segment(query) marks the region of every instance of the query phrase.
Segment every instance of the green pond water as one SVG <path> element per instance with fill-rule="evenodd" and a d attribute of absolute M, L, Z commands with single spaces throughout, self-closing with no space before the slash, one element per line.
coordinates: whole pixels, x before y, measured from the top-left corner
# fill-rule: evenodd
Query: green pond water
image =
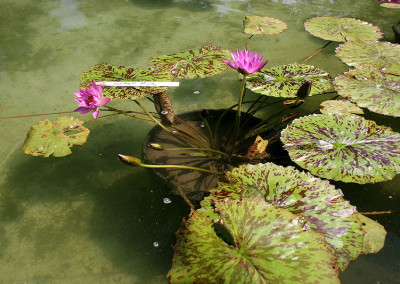
<path fill-rule="evenodd" d="M 142 144 L 152 124 L 123 117 L 116 117 L 91 121 L 91 115 L 80 115 L 75 112 L 74 116 L 90 121 L 85 125 L 92 130 L 84 147 L 74 147 L 72 155 L 62 158 L 42 158 L 25 155 L 20 148 L 31 125 L 45 118 L 53 120 L 59 115 L 6 119 L 0 119 L 0 283 L 167 283 L 165 276 L 171 265 L 176 230 L 190 210 L 180 197 L 173 196 L 145 169 L 128 167 L 117 160 L 117 153 L 140 156 Z M 252 0 L 248 1 L 210 0 L 199 1 L 193 0 L 96 0 L 0 0 L 0 117 L 69 111 L 77 107 L 73 92 L 78 90 L 80 72 L 100 62 L 143 68 L 147 68 L 147 60 L 154 55 L 163 55 L 211 44 L 233 50 L 243 48 L 247 36 L 243 34 L 242 21 L 246 15 L 259 15 L 275 17 L 286 22 L 289 28 L 277 36 L 256 36 L 249 42 L 249 48 L 265 54 L 269 67 L 302 61 L 325 44 L 324 40 L 314 37 L 304 30 L 303 22 L 312 17 L 325 16 L 352 17 L 367 21 L 381 28 L 386 41 L 394 40 L 391 25 L 400 20 L 399 10 L 382 8 L 376 0 L 350 0 Z M 343 283 L 400 283 L 400 214 L 370 216 L 386 227 L 388 233 L 385 246 L 378 254 L 362 255 L 340 277 Z M 173 101 L 176 113 L 199 109 L 226 107 L 235 104 L 240 84 L 235 78 L 236 73 L 230 70 L 211 78 L 181 81 L 180 88 L 169 89 L 168 93 Z M 400 209 L 400 177 L 391 181 L 369 185 L 334 183 L 361 212 Z M 329 72 L 333 77 L 349 68 L 333 55 L 338 43 L 333 43 L 308 62 Z M 400 131 L 398 119 L 367 113 L 366 117 Z M 113 102 L 112 106 L 136 109 L 133 102 Z M 309 102 L 307 108 L 315 108 L 319 102 L 317 98 Z M 163 198 L 168 198 L 173 202 L 164 204 Z"/>

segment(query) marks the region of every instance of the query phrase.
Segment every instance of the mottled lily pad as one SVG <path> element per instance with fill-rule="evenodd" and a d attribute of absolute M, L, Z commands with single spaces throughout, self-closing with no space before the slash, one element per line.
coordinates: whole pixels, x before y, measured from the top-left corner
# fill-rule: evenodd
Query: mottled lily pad
<path fill-rule="evenodd" d="M 231 56 L 229 51 L 220 47 L 211 45 L 207 45 L 198 49 L 194 49 L 179 53 L 162 56 L 152 56 L 148 64 L 152 70 L 169 72 L 174 76 L 178 78 L 202 78 L 214 75 L 226 70 L 229 66 L 222 60 L 230 60 Z"/>
<path fill-rule="evenodd" d="M 393 44 L 389 42 L 373 41 L 366 41 L 364 42 L 347 42 L 339 46 L 336 50 L 336 56 L 340 58 L 344 62 L 349 65 L 358 68 L 362 68 L 369 67 L 376 68 L 384 72 L 392 74 L 400 75 L 400 44 Z"/>
<path fill-rule="evenodd" d="M 227 200 L 215 203 L 215 209 L 220 215 L 221 222 L 213 225 L 208 218 L 192 213 L 189 219 L 184 222 L 182 228 L 178 231 L 172 267 L 168 274 L 171 279 L 171 283 L 339 283 L 335 257 L 331 253 L 329 246 L 324 240 L 323 235 L 316 231 L 304 227 L 304 220 L 286 210 L 264 202 L 262 198 L 238 200 Z"/>
<path fill-rule="evenodd" d="M 298 90 L 302 85 L 309 81 L 312 81 L 312 87 L 309 96 L 320 94 L 333 88 L 329 74 L 329 73 L 321 69 L 311 65 L 299 64 L 290 64 L 259 71 L 248 77 L 246 84 L 246 87 L 254 92 L 269 96 L 280 97 L 295 97 Z"/>
<path fill-rule="evenodd" d="M 377 40 L 381 38 L 382 34 L 379 28 L 367 22 L 366 22 L 352 18 L 341 18 L 329 16 L 323 17 L 315 17 L 310 19 L 304 23 L 305 29 L 313 35 L 320 38 L 331 41 L 335 41 L 339 42 L 344 41 L 350 41 L 359 40 L 363 41 L 368 40 Z"/>
<path fill-rule="evenodd" d="M 297 214 L 304 218 L 311 227 L 323 233 L 327 242 L 331 245 L 338 260 L 340 269 L 344 270 L 350 262 L 358 257 L 363 252 L 363 234 L 362 225 L 357 216 L 356 208 L 343 199 L 343 194 L 327 181 L 315 177 L 308 173 L 301 172 L 292 167 L 284 167 L 269 163 L 264 164 L 240 166 L 227 173 L 228 183 L 220 183 L 202 203 L 203 214 L 211 218 L 215 218 L 210 209 L 213 200 L 238 199 L 256 194 L 260 195 L 268 202 Z"/>
<path fill-rule="evenodd" d="M 23 144 L 22 148 L 25 153 L 34 156 L 39 156 L 48 157 L 52 155 L 55 157 L 62 157 L 71 154 L 70 148 L 74 145 L 81 146 L 86 143 L 90 130 L 82 125 L 84 121 L 70 117 L 60 117 L 53 123 L 47 119 L 39 122 L 31 127 Z"/>
<path fill-rule="evenodd" d="M 244 27 L 244 33 L 249 34 L 257 35 L 258 34 L 269 35 L 273 35 L 278 34 L 282 32 L 287 29 L 287 24 L 281 20 L 270 17 L 262 16 L 246 16 L 244 22 L 243 21 Z"/>
<path fill-rule="evenodd" d="M 393 132 L 389 127 L 376 125 L 374 121 L 367 120 L 361 117 L 344 115 L 329 115 L 321 114 L 307 116 L 294 120 L 281 134 L 281 140 L 289 153 L 291 159 L 300 166 L 308 170 L 313 174 L 324 178 L 346 182 L 353 182 L 363 184 L 383 181 L 392 179 L 400 170 L 400 133 Z"/>
<path fill-rule="evenodd" d="M 158 72 L 151 70 L 147 70 L 122 66 L 116 66 L 105 63 L 101 63 L 96 65 L 95 65 L 82 73 L 80 79 L 81 83 L 80 88 L 82 89 L 89 88 L 92 81 L 98 82 L 103 81 L 134 81 L 143 82 L 172 81 L 173 77 L 169 72 Z M 116 87 L 102 86 L 103 95 L 113 99 L 137 99 L 166 91 L 168 87 Z"/>
<path fill-rule="evenodd" d="M 362 109 L 348 100 L 344 99 L 340 100 L 329 100 L 325 101 L 320 104 L 320 112 L 324 114 L 362 114 L 364 113 Z"/>
<path fill-rule="evenodd" d="M 341 96 L 348 98 L 359 106 L 370 110 L 377 113 L 399 117 L 400 115 L 400 76 L 396 76 L 384 73 L 372 68 L 350 70 L 346 75 L 340 75 L 334 80 L 335 88 Z"/>

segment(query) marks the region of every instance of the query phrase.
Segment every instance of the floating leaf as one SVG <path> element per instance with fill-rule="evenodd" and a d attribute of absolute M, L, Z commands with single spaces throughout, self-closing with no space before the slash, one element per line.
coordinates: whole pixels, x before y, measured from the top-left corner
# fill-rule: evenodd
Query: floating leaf
<path fill-rule="evenodd" d="M 255 142 L 250 146 L 245 156 L 251 161 L 255 159 L 255 158 L 259 158 L 259 159 L 263 158 L 267 156 L 267 153 L 265 152 L 266 148 L 268 145 L 268 140 L 264 140 L 261 136 L 257 135 Z"/>
<path fill-rule="evenodd" d="M 371 111 L 386 115 L 396 116 L 396 117 L 400 116 L 400 77 L 383 73 L 375 69 L 367 68 L 369 69 L 358 69 L 352 70 L 346 73 L 346 76 L 340 75 L 335 79 L 334 83 L 336 86 L 335 88 L 341 96 L 348 98 L 359 106 L 367 108 Z"/>
<path fill-rule="evenodd" d="M 229 51 L 220 47 L 211 45 L 207 45 L 200 48 L 174 54 L 162 56 L 154 56 L 150 58 L 149 65 L 153 70 L 169 72 L 178 78 L 202 78 L 215 75 L 227 69 L 228 65 L 222 60 L 230 60 L 231 56 Z"/>
<path fill-rule="evenodd" d="M 280 33 L 287 29 L 287 24 L 281 20 L 270 17 L 262 16 L 246 16 L 243 25 L 244 23 L 244 33 L 256 35 L 256 34 L 271 35 L 279 34 Z"/>
<path fill-rule="evenodd" d="M 376 253 L 380 251 L 383 247 L 384 246 L 385 238 L 387 233 L 383 226 L 367 217 L 359 213 L 358 212 L 358 217 L 361 222 L 362 222 L 363 228 L 363 229 L 366 233 L 364 237 L 363 249 L 364 253 Z"/>
<path fill-rule="evenodd" d="M 387 42 L 373 41 L 367 41 L 365 42 L 347 42 L 339 46 L 336 50 L 336 56 L 340 58 L 344 62 L 349 65 L 358 68 L 370 67 L 379 69 L 384 72 L 392 74 L 400 75 L 400 45 Z"/>
<path fill-rule="evenodd" d="M 284 209 L 277 208 L 270 204 L 264 202 L 262 198 L 239 200 L 228 200 L 220 202 L 216 202 L 215 207 L 221 218 L 223 231 L 229 238 L 223 237 L 219 229 L 212 225 L 208 218 L 192 213 L 178 233 L 172 267 L 168 274 L 171 279 L 171 283 L 339 283 L 336 261 L 324 239 L 323 235 L 311 229 L 304 229 L 304 220 Z"/>
<path fill-rule="evenodd" d="M 102 63 L 95 65 L 82 73 L 80 79 L 81 82 L 80 89 L 89 88 L 92 81 L 98 82 L 103 81 L 134 81 L 143 82 L 172 81 L 173 76 L 167 72 L 158 72 L 151 70 L 146 70 L 137 68 L 133 68 L 121 66 L 116 66 L 105 63 Z M 116 87 L 102 86 L 103 94 L 105 96 L 114 99 L 137 99 L 166 91 L 168 87 Z"/>
<path fill-rule="evenodd" d="M 356 105 L 349 101 L 345 99 L 341 99 L 343 100 L 329 100 L 325 101 L 320 104 L 320 112 L 324 114 L 364 114 L 363 110 Z"/>
<path fill-rule="evenodd" d="M 299 64 L 290 64 L 268 69 L 265 69 L 255 73 L 248 77 L 246 84 L 247 87 L 254 92 L 269 96 L 280 97 L 295 97 L 298 90 L 301 86 L 309 81 L 312 81 L 312 87 L 309 96 L 319 94 L 332 88 L 330 78 L 328 73 L 321 69 L 311 65 Z"/>
<path fill-rule="evenodd" d="M 261 196 L 268 202 L 302 216 L 312 228 L 324 234 L 326 240 L 332 247 L 338 260 L 340 269 L 344 270 L 348 264 L 362 253 L 363 237 L 362 225 L 357 216 L 356 208 L 343 199 L 343 194 L 327 181 L 315 177 L 308 173 L 301 172 L 292 167 L 284 167 L 269 163 L 264 164 L 240 166 L 227 173 L 228 183 L 220 183 L 217 188 L 211 191 L 210 196 L 201 203 L 206 216 L 210 213 L 211 203 L 213 199 L 222 200 L 227 198 L 237 199 L 257 194 Z"/>
<path fill-rule="evenodd" d="M 381 38 L 382 34 L 379 28 L 372 25 L 366 22 L 352 18 L 341 18 L 329 16 L 323 17 L 315 17 L 310 19 L 304 23 L 305 29 L 313 35 L 320 38 L 331 41 L 335 41 L 342 42 L 340 41 L 369 40 L 377 40 Z"/>
<path fill-rule="evenodd" d="M 363 184 L 383 181 L 392 179 L 400 170 L 400 134 L 392 131 L 389 127 L 379 126 L 374 122 L 357 116 L 339 115 L 322 115 L 311 115 L 294 120 L 281 134 L 281 140 L 289 153 L 291 159 L 300 166 L 308 170 L 313 174 L 324 178 Z"/>
<path fill-rule="evenodd" d="M 23 144 L 22 148 L 25 153 L 34 156 L 41 156 L 48 157 L 52 155 L 55 157 L 62 157 L 71 154 L 70 148 L 74 145 L 81 146 L 86 143 L 90 130 L 82 125 L 84 121 L 70 117 L 60 117 L 53 123 L 48 120 L 40 121 L 31 127 Z"/>

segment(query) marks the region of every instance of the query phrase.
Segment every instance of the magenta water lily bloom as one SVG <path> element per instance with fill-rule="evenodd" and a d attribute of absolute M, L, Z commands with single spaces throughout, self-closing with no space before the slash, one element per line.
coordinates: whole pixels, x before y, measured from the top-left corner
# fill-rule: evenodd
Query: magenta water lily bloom
<path fill-rule="evenodd" d="M 231 52 L 232 57 L 234 61 L 235 62 L 229 61 L 223 61 L 231 67 L 237 70 L 242 74 L 245 75 L 251 74 L 260 70 L 269 61 L 266 61 L 262 62 L 263 55 L 259 55 L 255 51 L 252 55 L 249 50 L 246 50 L 246 49 L 242 51 L 238 49 L 236 54 L 233 52 Z"/>
<path fill-rule="evenodd" d="M 82 114 L 92 111 L 94 119 L 97 119 L 99 112 L 99 107 L 107 104 L 111 99 L 107 97 L 102 97 L 102 89 L 101 85 L 97 86 L 93 80 L 90 88 L 87 88 L 83 90 L 81 89 L 77 92 L 74 93 L 78 96 L 74 99 L 78 102 L 80 107 L 74 111 L 80 112 Z"/>

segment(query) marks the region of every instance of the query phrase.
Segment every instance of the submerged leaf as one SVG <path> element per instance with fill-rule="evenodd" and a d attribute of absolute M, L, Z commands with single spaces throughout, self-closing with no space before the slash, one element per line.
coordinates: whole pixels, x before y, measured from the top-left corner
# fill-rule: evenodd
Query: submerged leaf
<path fill-rule="evenodd" d="M 374 122 L 357 116 L 339 115 L 322 115 L 311 115 L 294 120 L 281 134 L 281 140 L 289 153 L 291 159 L 300 166 L 308 170 L 313 174 L 324 178 L 348 182 L 353 182 L 363 184 L 383 181 L 392 179 L 400 170 L 400 133 L 393 132 L 389 127 L 379 126 Z"/>
<path fill-rule="evenodd" d="M 281 20 L 270 17 L 262 16 L 246 16 L 244 22 L 243 21 L 244 27 L 244 33 L 256 35 L 256 34 L 271 35 L 279 34 L 280 33 L 287 29 L 287 24 Z"/>
<path fill-rule="evenodd" d="M 315 17 L 310 19 L 304 23 L 305 29 L 313 35 L 320 38 L 331 41 L 335 41 L 339 42 L 343 41 L 366 40 L 377 40 L 381 38 L 382 34 L 379 28 L 368 23 L 363 21 L 352 18 L 341 18 L 329 16 L 325 16 L 323 17 Z"/>
<path fill-rule="evenodd" d="M 367 217 L 359 213 L 358 212 L 358 217 L 361 222 L 362 222 L 363 228 L 363 229 L 366 233 L 364 238 L 363 249 L 364 253 L 376 253 L 380 251 L 383 247 L 384 246 L 385 238 L 387 233 L 383 226 Z"/>
<path fill-rule="evenodd" d="M 168 274 L 171 279 L 171 283 L 339 283 L 336 261 L 324 239 L 323 235 L 311 229 L 304 229 L 304 220 L 284 209 L 278 208 L 263 201 L 263 198 L 254 198 L 250 199 L 236 200 L 226 200 L 215 204 L 215 209 L 220 215 L 224 228 L 231 235 L 230 242 L 218 236 L 212 224 L 208 218 L 192 213 L 178 233 L 172 267 Z"/>
<path fill-rule="evenodd" d="M 25 153 L 34 156 L 41 156 L 48 157 L 52 155 L 55 157 L 62 157 L 71 154 L 70 148 L 74 145 L 81 146 L 86 143 L 90 130 L 82 125 L 84 121 L 70 117 L 60 117 L 53 123 L 48 120 L 40 121 L 31 127 L 23 144 L 22 148 Z"/>
<path fill-rule="evenodd" d="M 172 81 L 173 77 L 172 75 L 166 72 L 158 72 L 151 70 L 147 70 L 122 66 L 116 66 L 105 63 L 101 63 L 96 65 L 95 65 L 82 73 L 80 79 L 81 83 L 80 87 L 83 89 L 89 87 L 92 81 L 98 82 L 103 81 L 126 81 L 149 82 Z M 105 96 L 114 99 L 137 99 L 166 91 L 168 87 L 118 87 L 102 86 L 103 94 Z"/>
<path fill-rule="evenodd" d="M 245 86 L 254 92 L 269 96 L 280 97 L 295 97 L 300 87 L 307 83 L 312 85 L 310 96 L 319 94 L 332 88 L 330 78 L 328 73 L 321 69 L 311 65 L 299 64 L 288 64 L 290 65 L 285 65 L 262 70 L 249 76 Z"/>
<path fill-rule="evenodd" d="M 363 114 L 364 112 L 362 109 L 348 100 L 344 99 L 340 100 L 329 100 L 325 101 L 320 104 L 320 112 L 324 114 Z"/>
<path fill-rule="evenodd" d="M 229 60 L 231 57 L 229 51 L 220 47 L 211 45 L 207 45 L 197 49 L 194 49 L 179 53 L 162 56 L 152 56 L 148 64 L 153 70 L 167 72 L 178 78 L 202 78 L 214 75 L 226 70 L 229 66 L 222 60 Z"/>
<path fill-rule="evenodd" d="M 352 70 L 346 73 L 346 76 L 340 75 L 336 77 L 334 83 L 336 86 L 335 88 L 341 96 L 348 98 L 359 106 L 367 108 L 374 112 L 386 115 L 396 116 L 396 117 L 400 116 L 400 76 L 396 76 L 383 73 L 375 69 L 367 68 L 365 69 L 358 69 Z"/>

